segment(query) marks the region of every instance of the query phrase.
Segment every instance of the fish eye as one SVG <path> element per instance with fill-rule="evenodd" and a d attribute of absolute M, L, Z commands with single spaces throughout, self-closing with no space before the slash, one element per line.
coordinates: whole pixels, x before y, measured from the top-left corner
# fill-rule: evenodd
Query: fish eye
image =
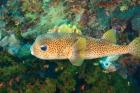
<path fill-rule="evenodd" d="M 47 49 L 47 45 L 41 45 L 40 48 L 42 51 L 46 51 Z"/>

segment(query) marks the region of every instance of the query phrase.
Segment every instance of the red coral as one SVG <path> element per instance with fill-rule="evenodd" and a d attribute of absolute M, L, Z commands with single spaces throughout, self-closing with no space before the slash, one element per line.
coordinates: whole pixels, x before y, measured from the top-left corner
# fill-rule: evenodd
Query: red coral
<path fill-rule="evenodd" d="M 114 6 L 118 3 L 119 3 L 119 0 L 111 0 L 113 1 L 109 2 L 102 1 L 98 3 L 97 2 L 97 6 L 106 8 L 110 8 Z"/>

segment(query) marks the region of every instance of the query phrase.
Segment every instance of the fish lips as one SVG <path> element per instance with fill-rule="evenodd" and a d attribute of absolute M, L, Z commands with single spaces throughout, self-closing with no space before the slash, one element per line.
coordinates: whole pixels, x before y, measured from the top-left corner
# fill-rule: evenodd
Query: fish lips
<path fill-rule="evenodd" d="M 36 55 L 33 50 L 33 44 L 30 48 L 31 54 L 32 55 L 40 59 L 45 60 L 47 59 L 41 56 Z"/>

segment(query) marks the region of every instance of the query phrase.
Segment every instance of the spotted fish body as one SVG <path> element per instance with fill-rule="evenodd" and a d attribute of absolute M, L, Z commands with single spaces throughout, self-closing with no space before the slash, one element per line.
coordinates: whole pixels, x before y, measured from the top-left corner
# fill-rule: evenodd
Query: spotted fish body
<path fill-rule="evenodd" d="M 67 59 L 70 54 L 71 49 L 72 51 L 71 47 L 74 43 L 75 41 L 75 37 L 74 39 L 72 35 L 72 38 L 71 35 L 67 34 L 67 37 L 66 34 L 50 33 L 51 34 L 42 35 L 37 38 L 31 49 L 32 54 L 42 59 Z M 47 47 L 47 51 L 42 51 L 40 48 L 41 45 L 46 45 Z M 65 36 L 62 36 L 63 35 Z"/>
<path fill-rule="evenodd" d="M 107 56 L 116 55 L 125 54 L 129 52 L 128 47 L 129 46 L 122 46 L 116 45 L 112 43 L 105 40 L 101 39 L 88 38 L 87 40 L 87 44 L 86 47 L 87 45 L 86 52 L 86 59 L 90 59 L 102 57 Z"/>
<path fill-rule="evenodd" d="M 81 65 L 84 59 L 92 59 L 106 56 L 115 55 L 126 54 L 130 52 L 130 50 L 134 44 L 131 44 L 131 48 L 130 49 L 130 45 L 121 45 L 123 46 L 116 45 L 106 40 L 102 39 L 96 39 L 73 33 L 57 33 L 53 32 L 55 33 L 48 33 L 44 35 L 38 36 L 31 48 L 31 54 L 41 59 L 51 60 L 54 59 L 68 59 L 72 62 L 71 63 L 78 66 Z M 41 48 L 42 46 L 47 48 L 46 50 L 42 50 Z M 136 41 L 138 41 L 137 39 Z"/>

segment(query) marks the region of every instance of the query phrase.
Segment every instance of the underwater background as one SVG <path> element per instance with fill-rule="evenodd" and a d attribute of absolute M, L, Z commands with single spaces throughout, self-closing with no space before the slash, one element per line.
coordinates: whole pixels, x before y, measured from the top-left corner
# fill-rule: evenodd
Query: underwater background
<path fill-rule="evenodd" d="M 104 33 L 109 30 L 115 30 L 117 35 L 117 44 L 121 44 L 125 45 L 130 43 L 134 38 L 140 36 L 140 0 L 0 0 L 0 93 L 140 93 L 140 59 L 136 58 L 131 55 L 121 55 L 118 60 L 112 63 L 116 68 L 115 70 L 105 68 L 100 64 L 100 60 L 104 60 L 108 57 L 90 60 L 85 60 L 84 64 L 78 67 L 74 66 L 67 60 L 42 60 L 35 57 L 31 55 L 30 48 L 38 35 L 44 34 L 52 30 L 58 29 L 68 31 L 72 31 L 76 30 L 81 32 L 84 35 L 90 36 L 94 38 L 101 38 Z"/>

